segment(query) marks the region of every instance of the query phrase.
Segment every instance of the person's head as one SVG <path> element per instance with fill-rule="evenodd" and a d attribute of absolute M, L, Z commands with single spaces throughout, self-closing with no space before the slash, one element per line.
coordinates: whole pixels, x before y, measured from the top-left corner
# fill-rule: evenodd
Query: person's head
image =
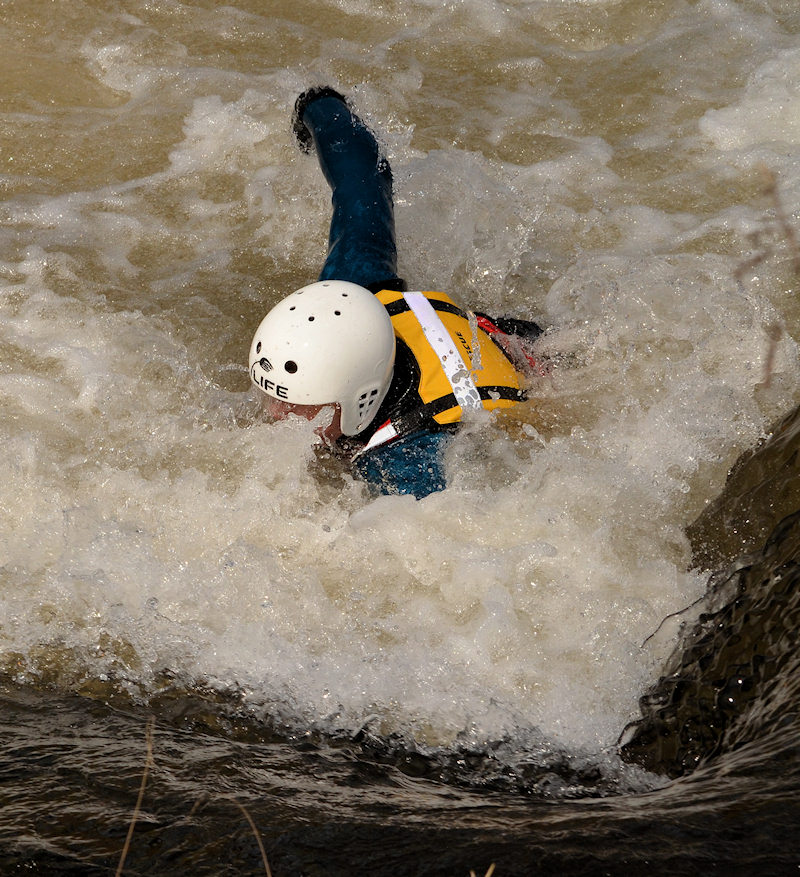
<path fill-rule="evenodd" d="M 368 289 L 348 282 L 331 280 L 317 282 L 296 291 L 277 304 L 264 318 L 255 333 L 249 355 L 249 368 L 252 381 L 271 398 L 273 414 L 296 413 L 310 418 L 327 405 L 338 409 L 332 426 L 335 433 L 337 416 L 341 433 L 352 437 L 369 426 L 386 394 L 392 378 L 395 354 L 395 336 L 387 310 Z"/>

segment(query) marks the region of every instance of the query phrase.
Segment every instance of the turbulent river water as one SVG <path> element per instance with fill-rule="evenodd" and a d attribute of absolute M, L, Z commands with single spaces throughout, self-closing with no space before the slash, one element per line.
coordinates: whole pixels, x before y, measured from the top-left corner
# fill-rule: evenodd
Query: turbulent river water
<path fill-rule="evenodd" d="M 795 874 L 800 863 L 798 634 L 800 390 L 800 9 L 795 0 L 294 0 L 0 0 L 0 873 L 248 874 L 497 874 Z M 400 270 L 411 288 L 444 289 L 471 308 L 534 319 L 547 328 L 537 352 L 548 364 L 519 417 L 469 423 L 447 451 L 448 489 L 425 499 L 374 497 L 316 449 L 311 423 L 266 421 L 245 362 L 252 333 L 272 303 L 316 277 L 325 255 L 330 195 L 313 158 L 295 148 L 289 122 L 297 93 L 322 82 L 343 90 L 380 139 L 394 169 Z"/>

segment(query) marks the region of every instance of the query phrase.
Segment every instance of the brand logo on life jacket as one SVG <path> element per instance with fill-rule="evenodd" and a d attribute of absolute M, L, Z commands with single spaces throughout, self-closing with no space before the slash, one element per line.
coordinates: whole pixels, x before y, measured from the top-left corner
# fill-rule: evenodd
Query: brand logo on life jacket
<path fill-rule="evenodd" d="M 470 359 L 472 358 L 472 351 L 471 346 L 460 331 L 456 330 L 455 334 L 462 344 Z"/>

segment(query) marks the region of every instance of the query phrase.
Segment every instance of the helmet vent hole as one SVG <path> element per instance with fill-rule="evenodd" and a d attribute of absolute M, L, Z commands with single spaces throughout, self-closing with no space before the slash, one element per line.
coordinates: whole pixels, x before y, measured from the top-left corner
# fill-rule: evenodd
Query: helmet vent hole
<path fill-rule="evenodd" d="M 337 310 L 335 310 L 334 313 L 334 315 L 338 316 L 341 315 L 341 311 Z"/>
<path fill-rule="evenodd" d="M 308 319 L 309 322 L 313 322 L 315 319 L 315 317 L 313 316 L 309 316 Z"/>
<path fill-rule="evenodd" d="M 360 414 L 369 409 L 375 404 L 378 393 L 378 389 L 373 389 L 368 393 L 363 393 L 359 396 L 358 405 Z"/>
<path fill-rule="evenodd" d="M 297 363 L 289 359 L 284 365 L 284 369 L 287 373 L 292 374 L 297 373 L 298 369 Z"/>
<path fill-rule="evenodd" d="M 262 347 L 262 343 L 259 341 L 256 346 L 256 352 L 258 355 L 261 351 Z"/>

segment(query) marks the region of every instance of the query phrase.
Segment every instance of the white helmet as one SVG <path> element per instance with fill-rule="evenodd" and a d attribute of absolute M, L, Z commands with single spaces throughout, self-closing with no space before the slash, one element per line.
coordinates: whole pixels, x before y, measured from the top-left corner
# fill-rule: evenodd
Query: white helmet
<path fill-rule="evenodd" d="M 297 290 L 277 304 L 264 318 L 255 333 L 249 355 L 249 368 L 252 381 L 270 396 L 296 405 L 322 405 L 338 403 L 341 410 L 341 430 L 346 435 L 355 435 L 367 427 L 375 415 L 388 390 L 392 378 L 395 354 L 395 336 L 389 315 L 378 299 L 368 289 L 349 282 L 331 280 L 317 282 Z"/>

